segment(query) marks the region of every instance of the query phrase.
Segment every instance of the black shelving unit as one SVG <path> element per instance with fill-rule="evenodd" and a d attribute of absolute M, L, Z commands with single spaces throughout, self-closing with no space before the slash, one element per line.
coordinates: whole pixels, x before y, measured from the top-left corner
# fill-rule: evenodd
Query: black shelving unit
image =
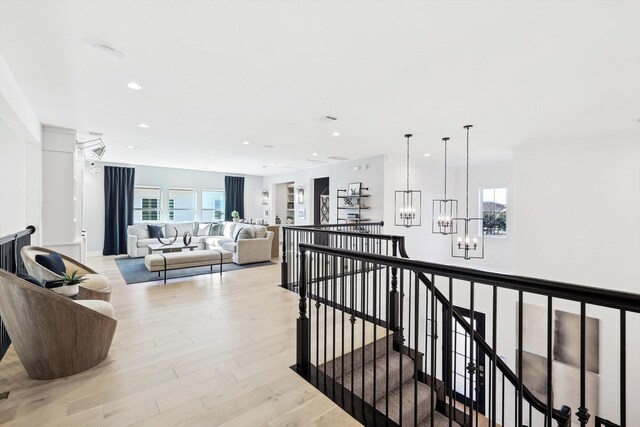
<path fill-rule="evenodd" d="M 371 194 L 362 194 L 363 190 L 369 191 L 369 187 L 361 187 L 360 193 L 356 195 L 348 195 L 346 189 L 337 189 L 337 213 L 336 215 L 338 223 L 358 223 L 371 221 L 371 219 L 363 216 L 363 211 L 367 211 L 370 207 L 367 203 Z"/>

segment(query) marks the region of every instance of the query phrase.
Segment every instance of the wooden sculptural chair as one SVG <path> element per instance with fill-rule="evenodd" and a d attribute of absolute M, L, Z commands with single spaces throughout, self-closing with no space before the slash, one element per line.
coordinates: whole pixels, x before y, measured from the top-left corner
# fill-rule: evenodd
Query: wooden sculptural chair
<path fill-rule="evenodd" d="M 117 326 L 117 321 L 113 317 L 113 308 L 111 304 L 102 300 L 75 301 L 21 279 L 0 269 L 0 315 L 17 353 L 30 378 L 43 380 L 59 378 L 81 372 L 98 364 L 106 358 Z"/>
<path fill-rule="evenodd" d="M 77 270 L 79 274 L 85 275 L 88 279 L 80 285 L 79 290 L 78 299 L 83 300 L 91 300 L 95 299 L 107 301 L 110 301 L 111 291 L 111 285 L 108 279 L 104 276 L 97 273 L 92 269 L 65 255 L 60 254 L 64 262 L 66 269 L 66 273 L 70 274 Z M 45 255 L 56 252 L 46 248 L 34 246 L 26 246 L 21 249 L 20 253 L 26 269 L 30 275 L 42 281 L 58 280 L 63 278 L 54 272 L 47 269 L 36 262 L 36 255 L 42 254 Z"/>

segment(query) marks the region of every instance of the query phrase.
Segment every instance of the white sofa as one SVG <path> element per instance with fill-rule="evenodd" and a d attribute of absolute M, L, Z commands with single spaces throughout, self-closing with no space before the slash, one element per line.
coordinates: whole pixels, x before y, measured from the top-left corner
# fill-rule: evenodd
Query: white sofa
<path fill-rule="evenodd" d="M 143 257 L 148 254 L 147 244 L 158 243 L 157 238 L 150 238 L 147 225 L 162 225 L 164 235 L 173 237 L 175 233 L 174 226 L 178 233 L 177 243 L 182 242 L 182 237 L 188 230 L 192 235 L 192 243 L 198 245 L 198 250 L 221 248 L 233 253 L 233 262 L 239 265 L 258 262 L 269 261 L 271 257 L 271 247 L 274 233 L 267 230 L 265 226 L 230 222 L 223 222 L 222 233 L 218 235 L 210 235 L 210 230 L 204 226 L 204 230 L 199 226 L 206 223 L 189 222 L 161 223 L 150 223 L 142 222 L 128 227 L 128 253 L 131 258 Z M 243 228 L 247 229 L 242 233 Z M 167 241 L 167 237 L 162 240 Z"/>

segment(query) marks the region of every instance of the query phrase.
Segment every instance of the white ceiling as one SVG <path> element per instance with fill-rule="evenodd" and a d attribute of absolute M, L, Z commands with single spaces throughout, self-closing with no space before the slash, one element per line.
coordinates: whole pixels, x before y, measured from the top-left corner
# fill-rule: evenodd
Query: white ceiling
<path fill-rule="evenodd" d="M 431 151 L 430 162 L 441 160 L 442 136 L 451 136 L 452 158 L 463 161 L 464 124 L 472 123 L 472 161 L 489 161 L 506 157 L 514 146 L 564 141 L 617 141 L 638 138 L 640 113 L 640 1 L 539 1 L 535 2 L 429 1 L 284 1 L 0 1 L 0 50 L 42 123 L 102 133 L 108 146 L 107 161 L 227 171 L 265 175 L 288 171 L 282 165 L 293 163 L 308 166 L 306 159 L 326 160 L 330 155 L 352 158 L 404 151 L 403 133 L 414 132 L 413 150 L 416 157 Z M 123 53 L 121 60 L 109 60 L 87 46 L 86 40 L 107 44 Z M 331 125 L 316 119 L 329 113 L 340 119 Z M 140 91 L 129 90 L 125 84 L 134 80 L 145 87 Z M 136 126 L 141 122 L 151 125 L 147 130 Z"/>

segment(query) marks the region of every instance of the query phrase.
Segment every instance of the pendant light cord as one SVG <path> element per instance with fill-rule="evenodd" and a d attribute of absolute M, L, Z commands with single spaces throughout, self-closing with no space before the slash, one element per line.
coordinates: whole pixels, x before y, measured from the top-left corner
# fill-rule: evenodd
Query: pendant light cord
<path fill-rule="evenodd" d="M 406 189 L 408 193 L 410 187 L 409 186 L 409 152 L 410 136 L 407 136 L 407 185 Z"/>
<path fill-rule="evenodd" d="M 466 154 L 466 218 L 469 219 L 469 129 L 473 126 L 471 125 L 467 125 L 463 127 L 465 127 L 467 131 L 467 136 L 466 140 L 467 148 L 466 146 L 467 151 Z"/>
<path fill-rule="evenodd" d="M 443 138 L 444 144 L 445 144 L 444 161 L 444 199 L 446 202 L 447 198 L 447 142 L 449 138 Z"/>

